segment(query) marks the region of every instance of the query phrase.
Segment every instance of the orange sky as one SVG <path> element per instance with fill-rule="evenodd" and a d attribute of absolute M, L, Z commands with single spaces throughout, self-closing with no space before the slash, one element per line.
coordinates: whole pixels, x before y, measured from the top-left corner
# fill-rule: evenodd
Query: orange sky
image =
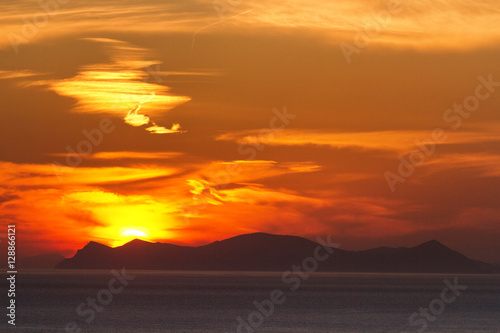
<path fill-rule="evenodd" d="M 500 4 L 497 0 L 321 1 L 310 4 L 295 0 L 223 2 L 225 6 L 215 8 L 212 1 L 73 1 L 43 8 L 35 1 L 6 0 L 0 22 L 0 218 L 2 225 L 17 224 L 20 255 L 30 255 L 56 251 L 69 256 L 91 240 L 115 246 L 134 238 L 134 230 L 146 234 L 148 240 L 196 245 L 255 231 L 312 237 L 329 234 L 346 249 L 362 249 L 379 246 L 411 246 L 435 238 L 473 258 L 498 263 L 500 227 L 500 120 L 498 110 L 500 99 Z M 410 175 L 401 175 L 397 167 L 411 157 L 424 156 Z M 442 140 L 433 140 L 434 130 L 439 129 Z M 391 184 L 388 173 L 399 178 Z M 433 139 L 432 145 L 417 144 Z"/>

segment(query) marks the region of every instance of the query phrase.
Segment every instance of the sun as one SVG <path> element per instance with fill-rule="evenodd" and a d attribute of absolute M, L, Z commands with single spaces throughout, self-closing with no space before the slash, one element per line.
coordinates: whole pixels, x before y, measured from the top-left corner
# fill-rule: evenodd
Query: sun
<path fill-rule="evenodd" d="M 150 230 L 146 228 L 137 228 L 121 227 L 115 234 L 115 238 L 110 243 L 111 247 L 116 247 L 121 246 L 135 239 L 145 239 L 149 238 Z"/>
<path fill-rule="evenodd" d="M 148 237 L 148 236 L 145 232 L 138 230 L 131 229 L 127 229 L 120 234 L 121 237 Z"/>

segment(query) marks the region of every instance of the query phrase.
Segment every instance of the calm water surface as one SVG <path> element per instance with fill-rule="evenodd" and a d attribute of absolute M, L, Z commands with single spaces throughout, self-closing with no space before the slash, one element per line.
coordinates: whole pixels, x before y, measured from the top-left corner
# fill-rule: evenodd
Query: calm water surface
<path fill-rule="evenodd" d="M 214 332 L 238 332 L 238 316 L 257 327 L 241 326 L 239 332 L 343 332 L 416 332 L 426 324 L 425 332 L 500 332 L 500 275 L 457 275 L 459 284 L 468 286 L 453 302 L 440 309 L 440 301 L 433 302 L 436 310 L 443 313 L 425 319 L 420 315 L 413 319 L 421 321 L 413 326 L 409 322 L 410 316 L 421 308 L 428 308 L 432 300 L 439 299 L 444 286 L 443 279 L 453 282 L 455 275 L 361 274 L 316 273 L 300 283 L 296 291 L 289 290 L 299 281 L 284 283 L 281 273 L 180 272 L 136 271 L 128 272 L 135 276 L 123 290 L 114 294 L 108 291 L 110 281 L 113 277 L 110 271 L 32 271 L 19 273 L 17 279 L 17 309 L 16 328 L 12 329 L 3 322 L 0 330 L 7 332 L 65 332 L 65 326 L 72 322 L 83 332 L 168 332 L 191 333 Z M 277 290 L 284 291 L 270 316 L 265 316 L 258 312 L 255 301 L 269 306 L 272 292 Z M 96 298 L 101 289 L 101 299 L 110 304 L 99 306 L 100 312 L 92 310 L 87 304 L 80 308 L 81 316 L 77 312 L 77 307 L 89 298 Z M 269 314 L 269 307 L 264 306 L 264 313 Z M 119 289 L 120 284 L 112 284 L 114 288 Z M 91 312 L 96 316 L 90 321 Z"/>

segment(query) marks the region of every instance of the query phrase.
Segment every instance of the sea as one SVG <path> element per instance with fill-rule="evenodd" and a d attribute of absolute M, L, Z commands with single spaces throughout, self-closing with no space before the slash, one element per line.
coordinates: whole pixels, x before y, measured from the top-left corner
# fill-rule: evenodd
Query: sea
<path fill-rule="evenodd" d="M 0 332 L 166 332 L 189 333 L 220 332 L 289 332 L 306 333 L 335 332 L 349 333 L 368 332 L 449 332 L 500 333 L 500 275 L 380 274 L 316 273 L 289 274 L 262 272 L 215 272 L 129 271 L 120 270 L 67 270 L 19 271 L 16 277 L 16 309 L 15 326 L 7 324 L 8 317 L 4 314 Z"/>

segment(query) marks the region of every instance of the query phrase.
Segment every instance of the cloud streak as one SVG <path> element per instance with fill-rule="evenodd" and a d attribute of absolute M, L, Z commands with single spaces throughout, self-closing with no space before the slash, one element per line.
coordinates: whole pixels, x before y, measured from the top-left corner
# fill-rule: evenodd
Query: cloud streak
<path fill-rule="evenodd" d="M 431 1 L 427 0 L 414 0 L 386 2 L 362 0 L 318 1 L 313 5 L 305 6 L 303 2 L 296 0 L 271 3 L 261 0 L 252 2 L 250 6 L 254 10 L 251 14 L 240 18 L 244 22 L 252 26 L 277 27 L 291 29 L 313 29 L 331 39 L 352 41 L 353 36 L 360 31 L 371 29 L 376 25 L 380 28 L 381 34 L 370 42 L 375 44 L 393 47 L 414 47 L 428 49 L 467 49 L 480 47 L 500 40 L 500 28 L 496 23 L 500 17 L 500 4 L 494 0 L 466 0 L 462 1 L 448 0 Z M 387 9 L 390 3 L 401 8 L 400 13 L 391 16 L 389 20 L 384 21 L 379 13 Z"/>
<path fill-rule="evenodd" d="M 334 148 L 353 148 L 369 150 L 379 150 L 392 151 L 401 154 L 407 153 L 415 150 L 418 142 L 430 137 L 430 131 L 400 130 L 380 131 L 358 132 L 341 132 L 335 133 L 318 131 L 302 130 L 287 130 L 275 134 L 272 140 L 266 141 L 266 145 L 281 146 L 300 146 L 311 145 L 326 146 Z M 500 142 L 500 135 L 494 131 L 490 129 L 490 131 L 472 131 L 450 132 L 446 133 L 447 137 L 443 144 L 465 144 L 489 142 Z M 216 137 L 216 140 L 231 141 L 247 145 L 258 145 L 261 141 L 258 131 L 251 131 L 243 131 L 226 133 Z"/>

